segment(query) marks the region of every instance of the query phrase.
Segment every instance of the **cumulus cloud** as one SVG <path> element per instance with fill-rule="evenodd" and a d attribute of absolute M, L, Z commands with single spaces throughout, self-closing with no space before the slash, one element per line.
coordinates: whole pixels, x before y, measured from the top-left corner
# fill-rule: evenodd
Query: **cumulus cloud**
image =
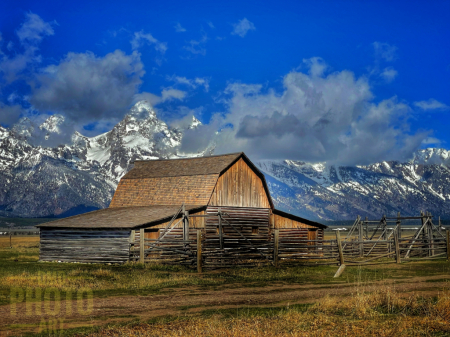
<path fill-rule="evenodd" d="M 135 32 L 131 41 L 131 45 L 133 50 L 136 50 L 140 48 L 145 44 L 152 45 L 154 46 L 155 50 L 163 54 L 167 51 L 167 43 L 161 42 L 159 41 L 155 38 L 149 33 L 144 33 L 144 31 L 139 31 L 141 32 Z"/>
<path fill-rule="evenodd" d="M 346 70 L 327 74 L 327 65 L 319 57 L 304 61 L 308 70 L 304 72 L 294 70 L 284 76 L 283 82 L 284 88 L 281 93 L 258 84 L 253 85 L 237 83 L 230 83 L 225 92 L 229 97 L 226 102 L 228 106 L 226 113 L 215 117 L 213 129 L 221 131 L 216 135 L 208 130 L 206 125 L 196 130 L 191 130 L 191 136 L 183 141 L 182 149 L 188 149 L 192 152 L 195 147 L 188 141 L 194 141 L 194 134 L 201 138 L 208 133 L 215 140 L 217 153 L 244 151 L 254 158 L 293 159 L 317 162 L 324 161 L 337 164 L 367 164 L 382 160 L 394 159 L 399 160 L 410 156 L 428 136 L 428 132 L 410 133 L 408 121 L 409 106 L 399 101 L 394 97 L 377 103 L 373 103 L 373 95 L 367 77 L 363 76 L 358 78 L 351 72 Z M 202 138 L 202 143 L 208 142 Z"/>
<path fill-rule="evenodd" d="M 177 23 L 174 27 L 176 32 L 186 32 L 186 29 L 183 27 L 182 27 L 180 23 Z"/>
<path fill-rule="evenodd" d="M 92 52 L 82 53 L 69 53 L 59 64 L 46 67 L 37 75 L 30 99 L 32 105 L 41 111 L 50 111 L 60 113 L 74 121 L 84 123 L 101 119 L 121 116 L 131 103 L 136 92 L 141 82 L 141 78 L 144 74 L 143 65 L 140 58 L 140 54 L 135 51 L 129 56 L 119 50 L 101 57 L 97 57 Z"/>
<path fill-rule="evenodd" d="M 435 99 L 432 98 L 426 101 L 417 101 L 413 104 L 423 110 L 427 111 L 436 110 L 449 110 L 450 108 L 450 106 L 438 101 Z"/>
<path fill-rule="evenodd" d="M 197 89 L 199 86 L 203 86 L 205 91 L 208 92 L 209 90 L 209 79 L 207 78 L 203 78 L 197 77 L 193 79 L 189 79 L 185 77 L 183 77 L 172 75 L 174 76 L 168 76 L 167 79 L 176 83 L 176 84 L 183 85 L 187 86 L 193 89 Z"/>
<path fill-rule="evenodd" d="M 389 43 L 374 42 L 373 45 L 375 52 L 375 56 L 389 62 L 391 62 L 397 59 L 397 47 L 393 45 L 387 44 Z"/>
<path fill-rule="evenodd" d="M 387 67 L 381 72 L 380 76 L 388 83 L 392 82 L 392 81 L 397 77 L 398 73 L 393 67 Z"/>
<path fill-rule="evenodd" d="M 243 38 L 244 37 L 245 37 L 247 33 L 251 30 L 256 30 L 256 29 L 253 23 L 248 20 L 247 18 L 243 18 L 243 19 L 236 23 L 232 24 L 233 26 L 233 31 L 230 33 L 233 35 L 237 35 Z"/>

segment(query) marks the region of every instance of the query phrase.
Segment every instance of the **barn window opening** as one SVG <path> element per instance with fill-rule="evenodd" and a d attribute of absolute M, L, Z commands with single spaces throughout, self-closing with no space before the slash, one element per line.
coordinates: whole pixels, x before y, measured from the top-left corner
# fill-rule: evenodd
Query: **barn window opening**
<path fill-rule="evenodd" d="M 252 226 L 252 235 L 257 235 L 259 233 L 259 229 L 258 226 Z"/>

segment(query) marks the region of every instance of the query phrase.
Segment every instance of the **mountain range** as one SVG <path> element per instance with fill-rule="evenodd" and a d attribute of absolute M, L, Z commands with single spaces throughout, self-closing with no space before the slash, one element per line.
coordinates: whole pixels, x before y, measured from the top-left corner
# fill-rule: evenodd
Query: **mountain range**
<path fill-rule="evenodd" d="M 179 148 L 184 132 L 188 129 L 197 127 L 202 123 L 195 118 L 185 127 L 172 127 L 159 119 L 149 103 L 141 101 L 134 105 L 121 121 L 106 133 L 93 137 L 87 137 L 75 131 L 68 144 L 53 147 L 49 145 L 63 133 L 65 121 L 64 116 L 54 115 L 38 126 L 26 117 L 10 128 L 0 127 L 0 216 L 41 217 L 63 217 L 101 208 L 108 207 L 116 187 L 121 177 L 132 168 L 134 160 L 141 159 L 147 160 L 209 155 L 214 153 L 214 143 L 198 153 L 180 153 Z M 450 218 L 450 152 L 444 149 L 429 148 L 419 150 L 406 162 L 386 161 L 365 166 L 342 166 L 287 160 L 262 160 L 255 163 L 266 177 L 272 197 L 277 208 L 311 219 L 322 220 L 351 220 L 359 216 L 379 219 L 383 214 L 395 216 L 399 211 L 403 216 L 416 215 L 422 210 L 430 211 L 434 215 Z"/>

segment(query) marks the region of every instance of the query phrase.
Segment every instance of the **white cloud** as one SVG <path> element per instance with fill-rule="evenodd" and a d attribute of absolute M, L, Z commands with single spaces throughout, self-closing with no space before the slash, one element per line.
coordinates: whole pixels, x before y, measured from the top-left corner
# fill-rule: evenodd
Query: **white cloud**
<path fill-rule="evenodd" d="M 186 32 L 186 29 L 183 27 L 182 27 L 180 23 L 177 23 L 174 27 L 176 32 Z"/>
<path fill-rule="evenodd" d="M 172 88 L 164 88 L 161 93 L 162 101 L 164 102 L 170 100 L 176 99 L 178 100 L 182 100 L 186 97 L 187 93 L 184 91 Z"/>
<path fill-rule="evenodd" d="M 194 151 L 194 147 L 188 140 L 193 140 L 195 133 L 205 144 L 216 137 L 217 153 L 244 151 L 254 158 L 292 159 L 318 162 L 325 161 L 336 164 L 366 164 L 389 159 L 401 160 L 409 157 L 428 136 L 428 132 L 410 133 L 408 118 L 410 110 L 409 106 L 398 101 L 395 97 L 375 103 L 367 76 L 356 78 L 352 72 L 345 70 L 324 75 L 327 66 L 319 57 L 304 61 L 308 68 L 308 72 L 292 71 L 283 77 L 284 88 L 282 92 L 256 84 L 230 83 L 225 91 L 229 98 L 226 102 L 228 107 L 225 114 L 215 116 L 213 120 L 215 130 L 221 130 L 217 137 L 209 131 L 210 126 L 205 125 L 198 128 L 183 142 L 181 150 Z M 204 134 L 211 134 L 213 138 L 204 139 Z"/>
<path fill-rule="evenodd" d="M 30 99 L 30 103 L 40 111 L 50 111 L 62 114 L 72 121 L 79 123 L 86 123 L 106 118 L 121 117 L 131 103 L 141 83 L 141 78 L 145 72 L 138 52 L 127 55 L 119 49 L 102 57 L 98 57 L 91 52 L 83 53 L 69 53 L 59 64 L 49 66 L 41 70 L 35 77 Z"/>
<path fill-rule="evenodd" d="M 433 145 L 439 146 L 442 142 L 438 139 L 434 137 L 429 137 L 425 138 L 422 142 L 422 145 L 430 145 L 435 144 Z"/>
<path fill-rule="evenodd" d="M 22 25 L 16 32 L 19 39 L 22 44 L 36 44 L 40 42 L 45 36 L 49 36 L 54 35 L 54 31 L 51 24 L 55 24 L 55 22 L 51 23 L 43 21 L 39 16 L 30 12 L 26 14 L 26 21 Z"/>
<path fill-rule="evenodd" d="M 381 72 L 380 76 L 388 83 L 392 82 L 392 81 L 397 77 L 398 73 L 393 67 L 387 67 Z"/>
<path fill-rule="evenodd" d="M 389 43 L 374 42 L 373 44 L 375 51 L 375 56 L 378 58 L 384 59 L 386 61 L 391 62 L 397 59 L 397 47 L 393 45 L 387 44 Z"/>
<path fill-rule="evenodd" d="M 197 77 L 193 79 L 189 79 L 185 77 L 183 77 L 172 75 L 174 76 L 168 76 L 167 79 L 176 83 L 176 84 L 183 85 L 187 86 L 193 89 L 198 89 L 196 88 L 202 85 L 207 93 L 209 90 L 209 79 L 207 78 L 201 78 Z"/>
<path fill-rule="evenodd" d="M 208 25 L 211 29 L 215 29 L 215 28 L 214 24 L 210 21 L 206 23 L 208 24 Z"/>
<path fill-rule="evenodd" d="M 237 35 L 243 38 L 244 37 L 245 37 L 248 32 L 248 31 L 252 30 L 256 30 L 256 29 L 253 23 L 246 18 L 241 19 L 238 23 L 232 24 L 234 29 L 233 30 L 231 34 L 233 35 Z"/>
<path fill-rule="evenodd" d="M 131 41 L 130 40 L 131 44 L 133 50 L 139 49 L 141 47 L 145 44 L 152 45 L 154 45 L 155 50 L 163 54 L 167 51 L 167 43 L 161 42 L 159 41 L 155 38 L 149 33 L 145 33 L 142 31 L 139 32 L 135 32 L 133 37 Z"/>
<path fill-rule="evenodd" d="M 57 24 L 54 22 L 45 22 L 37 15 L 31 12 L 26 14 L 26 17 L 24 22 L 16 32 L 21 47 L 23 47 L 23 52 L 14 51 L 14 44 L 11 40 L 7 44 L 7 49 L 12 55 L 10 56 L 0 52 L 0 56 L 4 56 L 0 61 L 0 75 L 2 74 L 5 80 L 8 84 L 14 81 L 25 72 L 31 73 L 34 69 L 34 66 L 41 62 L 41 57 L 38 53 L 40 43 L 44 37 L 53 35 L 54 31 L 52 25 Z"/>
<path fill-rule="evenodd" d="M 432 110 L 449 110 L 450 108 L 450 106 L 438 101 L 435 99 L 432 98 L 426 101 L 417 101 L 413 104 L 423 110 L 427 111 Z"/>
<path fill-rule="evenodd" d="M 183 100 L 188 94 L 184 91 L 183 91 L 169 87 L 168 88 L 164 88 L 159 96 L 152 93 L 144 92 L 134 95 L 133 101 L 136 102 L 144 100 L 148 101 L 152 106 L 156 106 L 167 101 L 176 100 Z"/>
<path fill-rule="evenodd" d="M 200 40 L 189 40 L 188 45 L 183 47 L 183 49 L 184 49 L 191 53 L 195 55 L 206 55 L 206 52 L 205 45 L 208 40 L 207 34 L 203 34 Z"/>

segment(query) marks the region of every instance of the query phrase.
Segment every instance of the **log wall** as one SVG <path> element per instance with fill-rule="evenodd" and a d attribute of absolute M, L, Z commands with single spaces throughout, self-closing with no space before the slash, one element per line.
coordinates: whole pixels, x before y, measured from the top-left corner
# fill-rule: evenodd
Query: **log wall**
<path fill-rule="evenodd" d="M 123 263 L 129 261 L 130 239 L 131 230 L 113 229 L 87 229 L 41 228 L 40 233 L 40 261 L 84 262 L 87 263 Z"/>
<path fill-rule="evenodd" d="M 209 204 L 211 206 L 224 206 L 245 207 L 266 208 L 270 208 L 270 203 L 261 178 L 249 167 L 245 161 L 241 158 L 224 173 L 220 176 L 214 189 Z"/>

